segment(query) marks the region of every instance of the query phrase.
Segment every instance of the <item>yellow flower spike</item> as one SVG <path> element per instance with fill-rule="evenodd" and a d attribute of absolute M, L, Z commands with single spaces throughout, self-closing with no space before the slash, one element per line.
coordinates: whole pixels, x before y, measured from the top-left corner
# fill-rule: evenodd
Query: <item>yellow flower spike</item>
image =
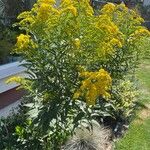
<path fill-rule="evenodd" d="M 135 36 L 140 35 L 149 35 L 150 37 L 150 32 L 146 29 L 142 28 L 135 31 Z"/>
<path fill-rule="evenodd" d="M 72 5 L 70 6 L 66 9 L 70 10 L 71 13 L 75 16 L 77 16 L 77 9 L 73 6 Z"/>
<path fill-rule="evenodd" d="M 26 23 L 33 24 L 35 22 L 34 18 L 30 17 L 27 17 L 21 21 L 20 20 L 20 24 Z"/>
<path fill-rule="evenodd" d="M 86 11 L 86 12 L 89 16 L 93 16 L 94 12 L 94 11 L 89 2 L 86 1 L 86 4 L 85 4 L 87 8 Z"/>
<path fill-rule="evenodd" d="M 20 84 L 22 82 L 23 78 L 19 76 L 15 76 L 10 78 L 6 81 L 7 84 L 14 83 L 19 83 Z"/>
<path fill-rule="evenodd" d="M 146 36 L 150 37 L 150 31 L 148 31 L 148 30 L 144 28 L 139 28 L 141 29 L 137 29 L 134 33 L 131 34 L 128 40 L 128 42 L 132 43 L 138 39 L 143 38 L 141 37 Z"/>
<path fill-rule="evenodd" d="M 18 19 L 20 19 L 28 17 L 30 15 L 30 11 L 25 11 L 21 13 L 17 18 Z"/>
<path fill-rule="evenodd" d="M 47 19 L 49 15 L 51 10 L 52 10 L 52 6 L 48 4 L 44 3 L 42 3 L 39 8 L 37 17 L 40 19 L 44 20 L 48 20 Z"/>
<path fill-rule="evenodd" d="M 28 35 L 21 34 L 17 37 L 17 41 L 16 45 L 18 49 L 23 49 L 27 48 L 30 42 L 30 36 Z"/>
<path fill-rule="evenodd" d="M 80 90 L 84 90 L 87 89 L 87 91 L 90 87 L 92 83 L 91 84 L 91 80 L 85 79 L 87 80 L 82 81 L 82 84 L 80 88 L 82 89 Z"/>
<path fill-rule="evenodd" d="M 111 3 L 106 4 L 102 9 L 101 12 L 107 14 L 111 14 L 115 11 L 116 7 L 115 4 Z"/>
<path fill-rule="evenodd" d="M 80 40 L 77 38 L 74 40 L 74 43 L 77 49 L 79 49 L 81 44 Z"/>
<path fill-rule="evenodd" d="M 15 83 L 19 85 L 20 86 L 16 89 L 24 89 L 31 90 L 29 85 L 31 84 L 31 81 L 27 80 L 23 77 L 19 76 L 14 76 L 12 77 L 7 80 L 6 81 L 7 84 Z"/>

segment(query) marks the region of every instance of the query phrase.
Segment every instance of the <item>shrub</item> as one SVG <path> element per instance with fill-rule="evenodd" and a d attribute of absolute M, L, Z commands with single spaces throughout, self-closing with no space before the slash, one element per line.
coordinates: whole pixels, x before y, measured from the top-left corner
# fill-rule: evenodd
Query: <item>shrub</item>
<path fill-rule="evenodd" d="M 92 8 L 89 4 L 88 0 L 75 1 L 67 0 L 62 0 L 61 4 L 56 8 L 54 0 L 39 0 L 30 11 L 24 12 L 17 17 L 21 20 L 17 25 L 26 33 L 20 35 L 17 39 L 16 50 L 14 51 L 22 55 L 23 59 L 26 60 L 25 66 L 29 75 L 29 78 L 24 80 L 20 79 L 14 79 L 17 81 L 21 82 L 28 91 L 27 97 L 29 102 L 26 106 L 31 110 L 27 113 L 32 123 L 24 127 L 17 127 L 17 132 L 22 140 L 22 149 L 26 148 L 31 149 L 35 141 L 34 147 L 38 143 L 44 149 L 60 149 L 61 145 L 66 141 L 69 135 L 73 134 L 74 129 L 80 125 L 87 127 L 92 119 L 98 116 L 102 119 L 109 115 L 114 118 L 118 117 L 118 109 L 124 108 L 126 98 L 119 85 L 120 81 L 124 81 L 126 74 L 133 72 L 137 64 L 139 57 L 142 53 L 141 48 L 141 41 L 147 38 L 150 34 L 141 24 L 143 20 L 134 11 L 127 9 L 124 4 L 116 5 L 110 3 L 104 6 L 100 12 L 100 15 L 95 16 Z M 129 110 L 132 104 L 132 96 L 129 99 Z M 119 93 L 114 92 L 119 89 Z"/>

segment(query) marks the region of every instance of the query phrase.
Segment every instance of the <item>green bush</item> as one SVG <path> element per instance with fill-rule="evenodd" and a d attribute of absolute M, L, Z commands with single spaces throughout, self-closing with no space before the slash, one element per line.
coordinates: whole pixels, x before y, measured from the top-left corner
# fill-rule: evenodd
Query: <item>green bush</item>
<path fill-rule="evenodd" d="M 32 10 L 23 13 L 19 15 L 20 22 L 17 25 L 26 33 L 20 35 L 17 39 L 16 49 L 15 52 L 20 53 L 26 62 L 24 65 L 27 69 L 27 73 L 29 74 L 29 78 L 25 79 L 19 78 L 14 78 L 9 81 L 20 82 L 28 92 L 26 96 L 29 102 L 25 105 L 29 110 L 26 114 L 30 123 L 23 126 L 17 125 L 16 132 L 22 145 L 21 149 L 50 149 L 55 150 L 60 149 L 69 136 L 73 134 L 75 128 L 82 126 L 89 128 L 92 120 L 97 118 L 104 119 L 108 117 L 115 119 L 119 117 L 125 119 L 129 116 L 134 106 L 134 100 L 135 92 L 130 83 L 132 81 L 124 82 L 128 74 L 134 75 L 135 68 L 142 53 L 142 41 L 150 36 L 150 32 L 141 26 L 143 19 L 135 12 L 126 8 L 124 4 L 116 5 L 110 3 L 104 6 L 100 11 L 100 15 L 95 16 L 92 8 L 89 4 L 88 0 L 75 1 L 63 0 L 59 7 L 54 6 L 54 0 L 39 0 L 34 6 Z"/>

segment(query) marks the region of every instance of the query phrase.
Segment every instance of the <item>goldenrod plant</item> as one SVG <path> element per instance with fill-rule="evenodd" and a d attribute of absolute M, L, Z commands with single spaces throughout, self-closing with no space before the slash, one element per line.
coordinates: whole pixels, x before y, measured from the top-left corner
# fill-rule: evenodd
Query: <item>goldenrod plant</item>
<path fill-rule="evenodd" d="M 120 81 L 125 80 L 125 76 L 130 73 L 132 75 L 140 56 L 143 52 L 142 47 L 142 41 L 147 39 L 150 35 L 149 31 L 140 25 L 144 21 L 137 13 L 132 10 L 129 10 L 124 4 L 116 5 L 109 3 L 100 10 L 99 15 L 95 15 L 93 9 L 90 5 L 88 0 L 62 0 L 60 5 L 55 6 L 55 0 L 38 0 L 31 10 L 21 13 L 18 17 L 19 21 L 17 24 L 24 34 L 18 35 L 15 52 L 21 54 L 26 63 L 23 65 L 27 68 L 27 72 L 29 76 L 28 81 L 25 87 L 28 91 L 26 97 L 29 101 L 26 105 L 29 109 L 27 114 L 31 123 L 24 127 L 17 127 L 17 131 L 16 133 L 19 137 L 19 141 L 23 143 L 21 149 L 50 149 L 55 150 L 60 149 L 69 136 L 73 134 L 75 128 L 81 125 L 81 124 L 87 127 L 91 125 L 90 121 L 98 116 L 101 120 L 108 116 L 115 119 L 118 111 L 115 105 L 119 103 L 119 109 L 126 107 L 126 99 L 123 95 L 119 100 L 115 99 L 116 103 L 112 103 L 115 96 L 114 92 Z M 133 103 L 128 101 L 132 101 L 132 97 L 127 100 L 128 106 Z M 122 91 L 119 92 L 121 95 Z"/>

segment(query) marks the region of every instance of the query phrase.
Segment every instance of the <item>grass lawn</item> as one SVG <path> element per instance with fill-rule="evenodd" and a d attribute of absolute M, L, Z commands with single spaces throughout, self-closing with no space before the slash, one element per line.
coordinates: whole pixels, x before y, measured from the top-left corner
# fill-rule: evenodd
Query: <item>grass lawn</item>
<path fill-rule="evenodd" d="M 124 137 L 116 143 L 116 147 L 115 150 L 150 150 L 150 60 L 145 60 L 139 69 L 137 75 L 140 80 L 141 86 L 141 97 L 139 102 L 145 106 L 138 111 L 137 110 L 137 115 L 135 119 L 131 124 L 129 129 Z"/>

